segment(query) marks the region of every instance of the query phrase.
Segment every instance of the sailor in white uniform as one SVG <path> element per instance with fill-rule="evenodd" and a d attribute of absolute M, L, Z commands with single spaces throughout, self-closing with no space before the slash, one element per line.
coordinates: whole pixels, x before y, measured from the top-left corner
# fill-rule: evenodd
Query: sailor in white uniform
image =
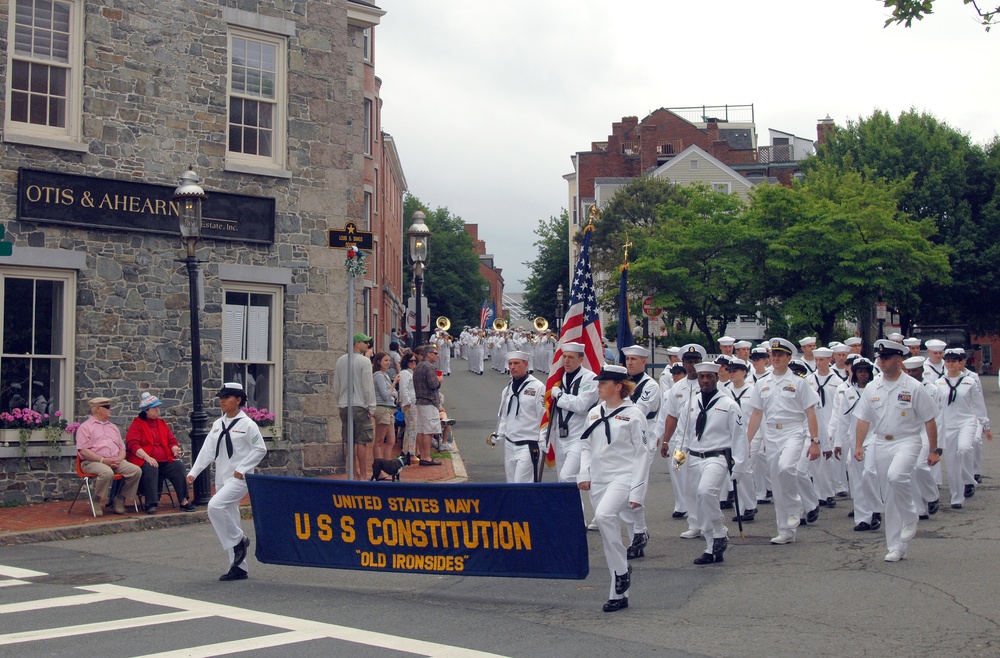
<path fill-rule="evenodd" d="M 976 443 L 981 440 L 984 433 L 988 439 L 993 440 L 980 379 L 965 369 L 966 354 L 963 348 L 947 348 L 943 355 L 946 373 L 935 382 L 941 404 L 939 420 L 941 441 L 947 473 L 952 509 L 962 509 L 964 498 L 971 498 L 975 493 L 975 457 Z"/>
<path fill-rule="evenodd" d="M 639 408 L 648 423 L 652 423 L 656 417 L 661 403 L 661 391 L 656 381 L 645 372 L 647 362 L 651 351 L 639 345 L 632 345 L 621 350 L 625 357 L 625 366 L 631 380 L 636 386 L 629 398 Z M 631 559 L 643 556 L 648 540 L 648 532 L 644 506 L 624 510 L 623 519 L 631 528 L 633 535 L 633 540 L 628 550 L 628 557 Z M 657 448 L 655 439 L 648 444 L 651 455 L 649 463 L 652 464 L 652 454 Z"/>
<path fill-rule="evenodd" d="M 506 482 L 511 483 L 528 483 L 538 481 L 539 460 L 544 458 L 545 433 L 541 431 L 541 422 L 543 414 L 545 385 L 528 373 L 529 355 L 522 351 L 511 351 L 506 356 L 506 363 L 511 375 L 511 382 L 503 389 L 498 414 L 499 421 L 496 433 L 490 437 L 490 443 L 493 447 L 501 440 L 504 444 Z"/>
<path fill-rule="evenodd" d="M 585 348 L 584 344 L 573 342 L 567 342 L 562 345 L 562 364 L 564 371 L 562 379 L 552 390 L 551 396 L 555 405 L 550 420 L 552 427 L 551 436 L 556 437 L 554 442 L 558 482 L 576 482 L 579 471 L 582 448 L 581 436 L 586 426 L 586 416 L 589 411 L 598 401 L 596 374 L 582 366 Z"/>

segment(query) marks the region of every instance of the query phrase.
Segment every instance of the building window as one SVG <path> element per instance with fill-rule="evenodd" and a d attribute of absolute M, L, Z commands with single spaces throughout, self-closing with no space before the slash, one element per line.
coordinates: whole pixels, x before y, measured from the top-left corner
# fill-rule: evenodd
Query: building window
<path fill-rule="evenodd" d="M 276 374 L 281 372 L 279 367 L 282 341 L 282 330 L 280 311 L 283 307 L 281 296 L 282 292 L 278 287 L 226 284 L 223 324 L 224 381 L 233 381 L 242 383 L 247 393 L 247 406 L 259 408 L 266 408 L 280 416 L 280 379 Z"/>
<path fill-rule="evenodd" d="M 372 193 L 366 191 L 364 194 L 364 198 L 363 219 L 365 226 L 363 230 L 370 231 L 372 226 L 372 201 L 373 197 Z"/>
<path fill-rule="evenodd" d="M 573 195 L 571 204 L 572 208 L 572 225 L 578 225 L 578 216 L 577 201 L 577 197 Z"/>
<path fill-rule="evenodd" d="M 697 159 L 694 159 L 690 160 L 690 169 L 693 170 L 698 170 L 699 168 L 699 162 Z"/>
<path fill-rule="evenodd" d="M 0 270 L 3 317 L 0 362 L 0 412 L 29 407 L 39 413 L 52 415 L 61 410 L 70 421 L 74 415 L 72 390 L 73 376 L 73 338 L 75 334 L 75 273 L 28 270 Z"/>
<path fill-rule="evenodd" d="M 374 170 L 374 192 L 373 196 L 372 205 L 373 214 L 379 214 L 378 202 L 380 194 L 379 193 L 379 169 L 376 167 Z"/>
<path fill-rule="evenodd" d="M 367 28 L 362 31 L 363 45 L 363 57 L 365 62 L 372 62 L 372 32 L 371 28 Z"/>
<path fill-rule="evenodd" d="M 239 163 L 261 166 L 284 167 L 285 119 L 285 38 L 231 28 L 229 36 L 230 68 L 229 74 L 228 158 Z"/>
<path fill-rule="evenodd" d="M 8 43 L 13 45 L 8 48 L 7 107 L 5 137 L 16 135 L 66 141 L 80 141 L 81 110 L 82 26 L 83 0 L 11 0 Z"/>
<path fill-rule="evenodd" d="M 714 191 L 726 194 L 729 194 L 731 191 L 731 182 L 711 182 L 711 187 Z"/>
<path fill-rule="evenodd" d="M 373 104 L 371 100 L 366 98 L 364 101 L 363 113 L 364 111 L 364 132 L 363 136 L 364 142 L 364 151 L 365 155 L 372 155 L 372 114 Z"/>

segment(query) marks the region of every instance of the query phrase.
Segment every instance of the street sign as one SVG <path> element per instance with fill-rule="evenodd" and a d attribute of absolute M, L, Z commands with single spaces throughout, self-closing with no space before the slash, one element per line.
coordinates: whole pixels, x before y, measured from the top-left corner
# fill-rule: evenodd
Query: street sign
<path fill-rule="evenodd" d="M 645 316 L 651 318 L 656 318 L 660 316 L 663 309 L 653 306 L 653 296 L 645 296 L 642 301 L 642 311 Z"/>
<path fill-rule="evenodd" d="M 416 331 L 416 324 L 415 297 L 408 297 L 407 308 L 406 323 L 408 330 L 412 332 Z M 422 323 L 421 331 L 426 331 L 430 329 L 430 313 L 428 301 L 426 296 L 421 296 L 421 309 Z"/>
<path fill-rule="evenodd" d="M 349 248 L 354 245 L 363 250 L 373 250 L 373 233 L 368 231 L 362 231 L 358 230 L 356 224 L 352 222 L 346 222 L 344 230 L 329 229 L 329 248 Z"/>

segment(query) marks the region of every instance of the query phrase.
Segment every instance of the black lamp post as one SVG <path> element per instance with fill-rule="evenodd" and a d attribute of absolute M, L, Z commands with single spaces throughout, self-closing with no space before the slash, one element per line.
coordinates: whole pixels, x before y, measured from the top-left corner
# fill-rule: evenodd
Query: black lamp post
<path fill-rule="evenodd" d="M 186 246 L 187 256 L 184 260 L 189 278 L 191 333 L 192 392 L 193 398 L 190 435 L 192 446 L 192 461 L 199 454 L 208 433 L 208 417 L 203 408 L 203 400 L 198 299 L 198 275 L 200 263 L 195 254 L 195 247 L 201 235 L 202 223 L 202 204 L 207 195 L 199 185 L 200 179 L 191 168 L 181 175 L 181 183 L 174 192 L 173 199 L 179 203 L 179 231 Z M 197 505 L 207 504 L 211 496 L 209 474 L 207 469 L 195 479 L 192 501 Z"/>
<path fill-rule="evenodd" d="M 413 277 L 415 288 L 415 337 L 414 346 L 421 345 L 423 340 L 422 327 L 422 289 L 423 279 L 429 248 L 430 231 L 424 222 L 426 216 L 422 211 L 418 210 L 413 213 L 413 222 L 408 232 L 410 244 L 410 254 L 413 265 Z"/>
<path fill-rule="evenodd" d="M 562 284 L 560 283 L 557 289 L 556 294 L 557 299 L 556 320 L 557 333 L 561 338 L 561 333 L 564 311 L 563 300 L 564 302 L 564 290 Z"/>

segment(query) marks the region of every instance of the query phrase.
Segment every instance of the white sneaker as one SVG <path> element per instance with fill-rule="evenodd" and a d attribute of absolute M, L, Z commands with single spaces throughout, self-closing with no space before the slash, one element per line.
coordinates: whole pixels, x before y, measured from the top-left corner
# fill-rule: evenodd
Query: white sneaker
<path fill-rule="evenodd" d="M 795 539 L 794 536 L 780 534 L 770 539 L 770 544 L 782 545 L 786 544 L 795 543 Z"/>
<path fill-rule="evenodd" d="M 701 530 L 696 529 L 690 529 L 680 534 L 680 538 L 690 539 L 699 538 L 702 534 Z"/>
<path fill-rule="evenodd" d="M 917 529 L 917 524 L 918 523 L 914 522 L 910 524 L 904 524 L 901 529 L 900 539 L 905 542 L 911 540 L 915 536 Z"/>
<path fill-rule="evenodd" d="M 884 560 L 887 562 L 897 562 L 906 558 L 906 553 L 898 550 L 895 550 L 890 552 L 885 556 Z"/>

